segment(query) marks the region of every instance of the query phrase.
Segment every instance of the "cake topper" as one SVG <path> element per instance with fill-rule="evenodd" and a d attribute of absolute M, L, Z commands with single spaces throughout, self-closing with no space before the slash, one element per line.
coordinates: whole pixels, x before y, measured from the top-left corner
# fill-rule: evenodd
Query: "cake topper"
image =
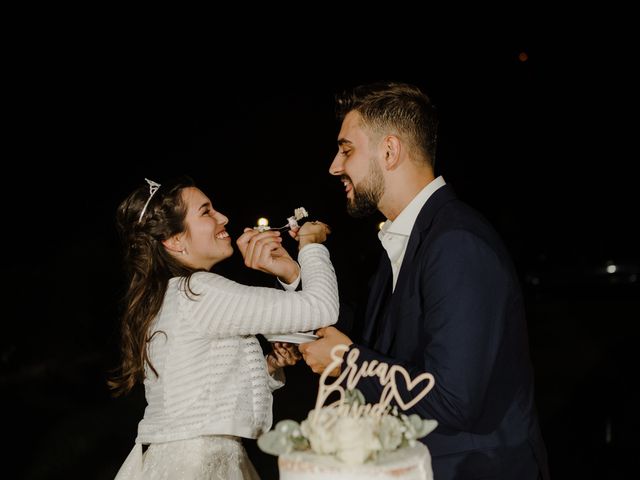
<path fill-rule="evenodd" d="M 338 344 L 331 349 L 331 361 L 320 376 L 318 392 L 315 407 L 319 411 L 325 404 L 329 396 L 336 391 L 339 395 L 339 399 L 325 407 L 345 410 L 345 391 L 354 390 L 360 378 L 365 377 L 377 376 L 383 388 L 379 403 L 368 405 L 362 410 L 349 407 L 345 414 L 355 416 L 360 416 L 364 413 L 369 413 L 376 416 L 381 416 L 388 412 L 391 401 L 395 400 L 398 406 L 403 410 L 408 410 L 427 394 L 434 386 L 435 380 L 432 374 L 424 372 L 411 380 L 409 372 L 403 367 L 399 365 L 390 365 L 376 360 L 366 361 L 358 368 L 356 362 L 360 352 L 357 348 L 353 348 L 347 356 L 346 367 L 332 383 L 327 384 L 328 375 L 342 364 L 344 352 L 348 350 L 348 345 Z M 395 376 L 399 373 L 403 378 L 407 391 L 411 391 L 418 385 L 423 385 L 409 402 L 405 402 L 399 392 Z M 340 385 L 346 381 L 346 389 Z"/>

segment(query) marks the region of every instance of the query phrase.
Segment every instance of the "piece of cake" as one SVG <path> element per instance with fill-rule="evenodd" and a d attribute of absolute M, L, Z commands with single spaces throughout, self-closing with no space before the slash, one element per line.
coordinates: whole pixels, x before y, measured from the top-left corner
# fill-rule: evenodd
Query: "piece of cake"
<path fill-rule="evenodd" d="M 304 207 L 299 207 L 294 210 L 294 215 L 290 217 L 288 217 L 288 227 L 291 229 L 297 228 L 299 227 L 298 220 L 301 220 L 303 218 L 308 217 L 308 213 Z"/>
<path fill-rule="evenodd" d="M 425 420 L 416 415 L 406 415 L 398 411 L 398 406 L 405 410 L 409 408 L 432 389 L 435 381 L 430 373 L 424 373 L 410 380 L 408 372 L 402 366 L 379 363 L 371 367 L 365 362 L 359 367 L 355 364 L 360 352 L 352 348 L 347 357 L 345 367 L 337 378 L 326 384 L 329 373 L 342 364 L 342 354 L 349 348 L 345 345 L 337 345 L 331 352 L 332 360 L 320 377 L 316 406 L 300 424 L 292 420 L 279 421 L 273 430 L 265 433 L 258 438 L 258 445 L 263 451 L 278 456 L 280 480 L 392 480 L 433 480 L 430 454 L 428 448 L 418 441 L 437 427 L 436 420 Z M 362 376 L 377 376 L 384 387 L 380 403 L 366 404 L 363 395 L 354 387 Z M 401 398 L 396 384 L 396 373 L 412 386 L 412 399 Z M 337 395 L 339 399 L 328 405 L 324 403 Z M 392 399 L 396 405 L 391 407 Z"/>
<path fill-rule="evenodd" d="M 294 215 L 287 218 L 287 224 L 281 227 L 275 228 L 274 229 L 284 231 L 292 229 L 299 228 L 298 221 L 303 218 L 308 217 L 308 211 L 303 207 L 299 207 L 294 210 Z M 268 224 L 268 221 L 264 218 L 260 218 L 257 224 L 254 229 L 262 232 L 273 229 Z"/>

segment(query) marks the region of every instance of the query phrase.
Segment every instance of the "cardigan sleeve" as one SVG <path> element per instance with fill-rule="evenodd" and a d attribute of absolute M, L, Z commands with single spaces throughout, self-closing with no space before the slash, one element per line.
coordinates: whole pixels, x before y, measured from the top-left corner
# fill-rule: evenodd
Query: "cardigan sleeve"
<path fill-rule="evenodd" d="M 180 296 L 185 320 L 191 323 L 206 335 L 215 338 L 243 335 L 288 333 L 311 330 L 331 325 L 337 321 L 339 306 L 337 280 L 328 250 L 321 244 L 310 244 L 302 248 L 297 259 L 301 267 L 301 278 L 303 289 L 299 291 L 286 291 L 274 288 L 243 285 L 216 274 L 205 272 L 194 274 L 190 286 L 193 293 L 183 292 Z"/>
<path fill-rule="evenodd" d="M 274 371 L 272 375 L 268 374 L 267 379 L 267 384 L 271 392 L 283 387 L 286 381 L 286 375 L 285 377 L 284 367 L 279 367 Z"/>

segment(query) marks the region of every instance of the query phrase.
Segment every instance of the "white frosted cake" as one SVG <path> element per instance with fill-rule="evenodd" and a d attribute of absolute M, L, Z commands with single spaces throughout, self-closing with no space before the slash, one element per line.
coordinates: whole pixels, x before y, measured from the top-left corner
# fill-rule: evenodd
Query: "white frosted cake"
<path fill-rule="evenodd" d="M 413 446 L 383 453 L 374 461 L 354 465 L 346 464 L 331 455 L 320 455 L 307 451 L 296 451 L 278 456 L 278 463 L 280 480 L 433 480 L 430 452 L 422 443 L 417 443 Z"/>
<path fill-rule="evenodd" d="M 332 361 L 325 369 L 320 378 L 316 406 L 300 424 L 293 420 L 283 420 L 277 423 L 274 429 L 258 437 L 258 445 L 263 451 L 278 456 L 280 480 L 433 480 L 431 458 L 428 448 L 418 440 L 437 428 L 437 421 L 421 419 L 417 414 L 405 415 L 398 410 L 409 410 L 434 387 L 434 377 L 425 371 L 411 379 L 407 370 L 400 366 L 376 362 L 357 364 L 358 349 L 350 349 L 344 366 L 342 356 L 348 349 L 347 345 L 336 345 L 331 352 Z M 359 378 L 377 376 L 383 388 L 379 404 L 366 403 L 363 394 L 355 387 Z M 403 382 L 402 386 L 413 392 L 410 399 L 401 397 L 398 388 L 397 379 Z M 339 376 L 328 383 L 328 374 L 342 365 Z M 337 395 L 339 399 L 327 405 L 326 403 Z"/>

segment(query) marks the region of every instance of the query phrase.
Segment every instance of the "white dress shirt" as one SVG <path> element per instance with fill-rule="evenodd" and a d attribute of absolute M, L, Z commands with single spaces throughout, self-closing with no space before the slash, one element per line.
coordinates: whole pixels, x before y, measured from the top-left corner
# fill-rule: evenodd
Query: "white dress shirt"
<path fill-rule="evenodd" d="M 411 232 L 420 211 L 426 202 L 435 191 L 446 184 L 442 176 L 438 176 L 421 190 L 401 212 L 394 221 L 388 220 L 384 223 L 378 234 L 380 240 L 389 257 L 391 263 L 393 278 L 393 290 L 395 290 L 397 280 Z"/>

